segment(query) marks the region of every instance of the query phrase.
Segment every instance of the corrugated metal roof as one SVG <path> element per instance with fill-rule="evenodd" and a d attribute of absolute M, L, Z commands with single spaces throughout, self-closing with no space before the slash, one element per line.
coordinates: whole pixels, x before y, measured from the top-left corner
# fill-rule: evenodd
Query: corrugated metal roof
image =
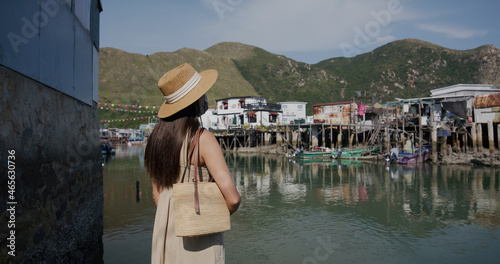
<path fill-rule="evenodd" d="M 230 97 L 226 98 L 216 99 L 216 102 L 227 100 L 238 99 L 250 99 L 248 98 L 253 99 L 251 98 L 256 99 L 263 99 L 267 100 L 268 99 L 264 97 L 248 96 L 240 96 L 238 97 Z"/>
<path fill-rule="evenodd" d="M 307 102 L 290 101 L 289 101 L 284 101 L 286 102 L 277 102 L 277 104 L 307 104 Z"/>
<path fill-rule="evenodd" d="M 354 115 L 357 110 L 357 105 L 349 101 L 350 102 L 343 102 L 323 104 L 318 104 L 313 106 L 313 113 L 314 123 L 344 124 L 349 124 L 351 121 L 351 114 Z"/>
<path fill-rule="evenodd" d="M 316 104 L 312 106 L 314 107 L 318 107 L 332 105 L 344 105 L 354 103 L 356 102 L 350 101 L 346 101 L 344 102 L 340 102 L 326 103 Z"/>
<path fill-rule="evenodd" d="M 459 84 L 446 87 L 430 90 L 431 97 L 454 96 L 458 96 L 465 95 L 463 96 L 472 95 L 500 92 L 500 89 L 499 89 L 493 85 L 479 84 Z"/>
<path fill-rule="evenodd" d="M 476 96 L 474 103 L 474 108 L 486 108 L 491 107 L 500 106 L 500 93 L 496 93 L 498 94 L 492 94 L 480 95 Z"/>

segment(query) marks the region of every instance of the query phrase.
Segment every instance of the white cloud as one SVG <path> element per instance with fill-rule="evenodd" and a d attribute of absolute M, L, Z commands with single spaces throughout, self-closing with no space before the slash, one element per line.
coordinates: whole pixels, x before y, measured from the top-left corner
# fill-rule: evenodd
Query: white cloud
<path fill-rule="evenodd" d="M 395 39 L 388 34 L 393 23 L 413 17 L 412 12 L 405 6 L 405 2 L 396 0 L 361 0 L 355 1 L 333 0 L 312 0 L 308 1 L 296 0 L 203 0 L 206 4 L 211 4 L 214 12 L 214 20 L 201 29 L 215 42 L 226 41 L 236 41 L 261 47 L 272 52 L 336 50 L 341 50 L 341 43 L 347 43 L 354 46 L 360 44 L 358 48 L 364 48 L 375 43 L 387 42 L 388 39 Z M 221 7 L 217 11 L 215 6 Z M 392 6 L 387 5 L 392 2 Z"/>
<path fill-rule="evenodd" d="M 486 35 L 487 31 L 485 30 L 471 30 L 449 26 L 442 25 L 422 24 L 418 24 L 417 27 L 418 28 L 422 30 L 438 33 L 444 34 L 449 37 L 451 38 L 458 39 L 465 39 L 482 36 Z"/>

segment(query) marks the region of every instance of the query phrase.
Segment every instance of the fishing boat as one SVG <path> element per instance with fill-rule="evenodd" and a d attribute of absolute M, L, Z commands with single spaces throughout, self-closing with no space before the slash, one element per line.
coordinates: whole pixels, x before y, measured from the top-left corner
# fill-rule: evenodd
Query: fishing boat
<path fill-rule="evenodd" d="M 129 138 L 127 143 L 129 147 L 130 146 L 136 146 L 143 145 L 144 143 L 143 138 L 141 137 L 133 137 Z"/>
<path fill-rule="evenodd" d="M 422 162 L 430 159 L 431 155 L 431 151 L 428 149 L 426 149 L 421 152 L 415 152 L 414 154 L 406 153 L 399 153 L 402 154 L 400 159 L 398 161 L 399 164 L 407 164 L 416 163 L 422 161 Z"/>
<path fill-rule="evenodd" d="M 140 141 L 130 141 L 126 144 L 129 146 L 140 146 L 144 145 L 144 142 Z"/>
<path fill-rule="evenodd" d="M 306 151 L 302 149 L 298 149 L 289 156 L 290 158 L 299 159 L 330 159 L 332 154 L 331 150 L 327 148 L 317 148 L 312 150 Z"/>
<path fill-rule="evenodd" d="M 372 155 L 374 155 L 378 154 L 380 150 L 380 147 L 367 147 L 369 148 L 349 149 L 341 149 L 332 152 L 332 158 L 337 159 L 373 159 L 376 157 Z"/>
<path fill-rule="evenodd" d="M 396 148 L 391 149 L 390 153 L 386 154 L 384 154 L 384 157 L 387 163 L 410 164 L 416 163 L 418 162 L 422 162 L 430 159 L 431 155 L 431 151 L 428 147 L 424 146 L 421 152 L 419 148 L 418 149 L 417 147 L 413 153 L 401 152 Z"/>

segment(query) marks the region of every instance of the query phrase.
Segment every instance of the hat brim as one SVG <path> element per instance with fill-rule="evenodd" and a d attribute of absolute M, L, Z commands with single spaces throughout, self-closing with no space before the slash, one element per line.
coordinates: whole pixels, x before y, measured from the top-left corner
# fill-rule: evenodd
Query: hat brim
<path fill-rule="evenodd" d="M 176 113 L 190 105 L 201 97 L 212 87 L 216 80 L 218 76 L 217 70 L 212 69 L 200 72 L 201 79 L 197 85 L 188 93 L 180 99 L 174 103 L 168 103 L 165 101 L 160 108 L 158 115 L 161 118 L 165 118 L 171 116 Z"/>

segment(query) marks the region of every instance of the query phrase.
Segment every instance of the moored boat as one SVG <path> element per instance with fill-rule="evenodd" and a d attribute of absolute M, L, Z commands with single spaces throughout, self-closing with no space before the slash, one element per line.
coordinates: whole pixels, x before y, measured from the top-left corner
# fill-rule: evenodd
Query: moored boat
<path fill-rule="evenodd" d="M 373 155 L 379 154 L 380 148 L 381 147 L 367 147 L 369 148 L 349 149 L 341 149 L 332 152 L 332 158 L 337 159 L 373 159 L 377 157 Z"/>
<path fill-rule="evenodd" d="M 421 151 L 417 148 L 414 153 L 398 152 L 400 151 L 396 148 L 391 149 L 390 153 L 384 155 L 386 162 L 390 163 L 407 164 L 422 162 L 430 159 L 431 155 L 431 150 L 428 148 L 424 146 Z"/>
<path fill-rule="evenodd" d="M 140 141 L 130 141 L 126 144 L 129 146 L 139 146 L 144 145 L 144 142 Z"/>
<path fill-rule="evenodd" d="M 400 158 L 397 162 L 400 164 L 407 164 L 421 162 L 422 160 L 422 162 L 430 159 L 431 155 L 431 151 L 428 149 L 426 149 L 421 152 L 415 152 L 414 154 L 408 153 L 400 153 Z"/>
<path fill-rule="evenodd" d="M 298 149 L 293 153 L 289 156 L 290 158 L 303 159 L 330 159 L 332 154 L 331 150 L 327 148 L 317 148 L 319 149 L 309 150 L 311 151 L 306 151 L 302 149 Z"/>

